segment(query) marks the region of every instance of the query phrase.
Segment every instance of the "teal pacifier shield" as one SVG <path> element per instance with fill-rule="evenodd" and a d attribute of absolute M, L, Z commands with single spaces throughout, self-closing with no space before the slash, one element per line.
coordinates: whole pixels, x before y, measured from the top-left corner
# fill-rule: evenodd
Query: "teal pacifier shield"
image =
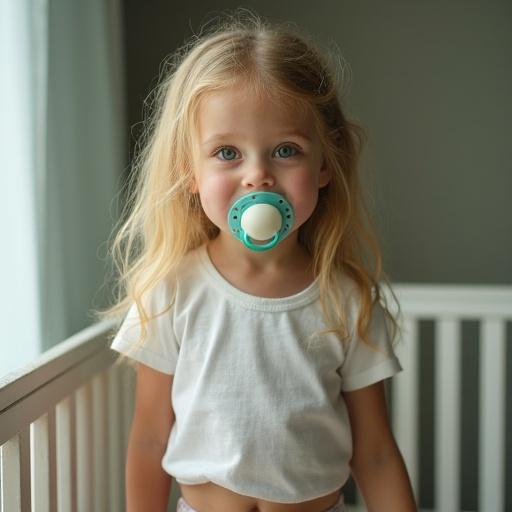
<path fill-rule="evenodd" d="M 294 212 L 292 207 L 285 197 L 280 194 L 272 192 L 255 192 L 243 196 L 236 201 L 231 207 L 228 214 L 228 224 L 232 235 L 240 240 L 248 248 L 255 251 L 264 251 L 272 248 L 288 235 L 294 223 Z M 258 224 L 257 212 L 261 212 L 273 220 L 280 218 L 279 226 L 265 239 L 265 243 L 255 243 L 256 238 L 253 236 L 242 227 L 244 216 L 247 225 L 247 220 L 250 216 L 250 224 Z M 257 207 L 251 210 L 255 205 L 268 205 L 268 207 Z M 268 222 L 264 218 L 263 223 Z"/>

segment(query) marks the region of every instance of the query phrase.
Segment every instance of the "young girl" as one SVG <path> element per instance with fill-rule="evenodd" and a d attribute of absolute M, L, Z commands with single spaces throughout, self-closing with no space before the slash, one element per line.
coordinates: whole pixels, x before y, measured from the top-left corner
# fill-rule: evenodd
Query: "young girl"
<path fill-rule="evenodd" d="M 134 416 L 129 439 L 126 469 L 127 511 L 165 511 L 173 476 L 181 488 L 178 510 L 205 512 L 315 512 L 344 510 L 342 488 L 352 472 L 369 511 L 416 511 L 407 472 L 388 423 L 383 381 L 402 369 L 392 347 L 398 326 L 387 308 L 380 287 L 380 255 L 363 202 L 358 173 L 361 131 L 344 117 L 337 95 L 337 84 L 325 58 L 293 28 L 270 24 L 253 15 L 249 20 L 234 16 L 185 46 L 160 86 L 146 144 L 135 162 L 137 181 L 128 205 L 130 212 L 113 245 L 124 291 L 105 316 L 128 311 L 111 347 L 136 362 L 137 379 Z M 367 261 L 370 249 L 377 260 L 374 271 Z"/>

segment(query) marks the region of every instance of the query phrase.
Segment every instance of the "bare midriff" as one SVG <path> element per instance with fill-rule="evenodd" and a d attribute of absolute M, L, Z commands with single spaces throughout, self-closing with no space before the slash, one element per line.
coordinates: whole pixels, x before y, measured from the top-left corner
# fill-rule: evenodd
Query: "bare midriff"
<path fill-rule="evenodd" d="M 180 487 L 182 497 L 191 507 L 199 512 L 312 512 L 324 512 L 328 510 L 337 503 L 340 493 L 339 489 L 327 495 L 308 501 L 300 503 L 280 503 L 263 500 L 239 494 L 211 482 L 201 484 L 193 485 L 178 483 Z"/>

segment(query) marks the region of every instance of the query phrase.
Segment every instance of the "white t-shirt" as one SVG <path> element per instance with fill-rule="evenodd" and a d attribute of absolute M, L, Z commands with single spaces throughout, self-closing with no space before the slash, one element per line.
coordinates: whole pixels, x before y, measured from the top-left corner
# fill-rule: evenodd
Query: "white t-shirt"
<path fill-rule="evenodd" d="M 243 495 L 276 502 L 291 503 L 306 501 L 328 494 L 343 486 L 350 474 L 349 462 L 352 452 L 352 438 L 347 410 L 341 391 L 350 391 L 367 386 L 393 375 L 402 369 L 391 347 L 382 307 L 374 308 L 369 336 L 386 354 L 373 350 L 352 335 L 347 351 L 333 333 L 310 339 L 311 334 L 325 327 L 320 306 L 318 280 L 297 294 L 282 298 L 262 298 L 245 293 L 231 285 L 211 263 L 205 244 L 186 255 L 176 281 L 163 280 L 153 290 L 145 304 L 151 313 L 163 311 L 169 304 L 171 286 L 176 286 L 176 301 L 172 308 L 149 324 L 146 345 L 129 354 L 132 358 L 166 374 L 173 374 L 172 402 L 176 418 L 162 462 L 163 469 L 180 483 L 197 484 L 210 481 Z M 139 337 L 137 308 L 133 304 L 112 344 L 113 349 L 125 354 Z M 354 331 L 358 304 L 353 293 L 348 303 L 350 332 Z M 348 277 L 341 282 L 348 292 L 356 288 Z"/>

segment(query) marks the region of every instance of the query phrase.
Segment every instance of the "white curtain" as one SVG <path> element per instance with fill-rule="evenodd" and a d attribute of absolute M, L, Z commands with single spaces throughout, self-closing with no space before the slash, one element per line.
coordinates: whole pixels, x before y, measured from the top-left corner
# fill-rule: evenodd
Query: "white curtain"
<path fill-rule="evenodd" d="M 3 241 L 0 253 L 1 290 L 0 317 L 2 324 L 0 363 L 0 377 L 29 363 L 40 353 L 93 322 L 90 309 L 103 306 L 108 289 L 104 286 L 106 242 L 118 214 L 115 199 L 126 163 L 121 5 L 118 0 L 89 0 L 85 3 L 66 0 L 0 0 L 0 144 L 2 158 L 0 215 Z"/>

